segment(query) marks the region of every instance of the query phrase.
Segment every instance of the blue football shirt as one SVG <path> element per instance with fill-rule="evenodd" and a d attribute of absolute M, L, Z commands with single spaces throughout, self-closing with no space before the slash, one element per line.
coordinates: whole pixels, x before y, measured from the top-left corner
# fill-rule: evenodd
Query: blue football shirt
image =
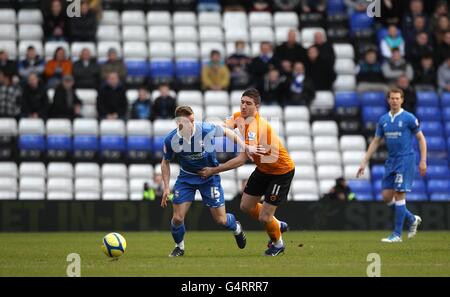
<path fill-rule="evenodd" d="M 417 133 L 421 131 L 418 119 L 413 114 L 401 109 L 396 115 L 392 116 L 389 112 L 382 116 L 381 117 L 378 122 L 375 135 L 379 137 L 384 137 L 387 145 L 389 157 L 400 157 L 414 154 L 413 143 L 413 136 Z"/>
<path fill-rule="evenodd" d="M 198 171 L 206 167 L 217 167 L 219 163 L 216 157 L 215 142 L 215 137 L 224 135 L 223 127 L 209 123 L 201 122 L 203 123 L 195 123 L 194 133 L 188 142 L 179 133 L 178 129 L 171 131 L 165 138 L 163 151 L 165 160 L 170 160 L 174 157 L 177 157 L 179 161 L 181 170 L 180 176 L 187 174 L 192 175 L 196 175 Z"/>

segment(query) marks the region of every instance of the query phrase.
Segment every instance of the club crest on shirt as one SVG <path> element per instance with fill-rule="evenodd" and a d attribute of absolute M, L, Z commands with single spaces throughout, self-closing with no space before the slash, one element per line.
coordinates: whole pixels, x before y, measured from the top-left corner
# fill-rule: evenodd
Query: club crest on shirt
<path fill-rule="evenodd" d="M 403 122 L 401 121 L 400 120 L 398 126 L 401 127 L 403 126 Z"/>
<path fill-rule="evenodd" d="M 254 141 L 256 138 L 256 133 L 251 131 L 249 131 L 248 134 L 248 140 L 250 141 Z"/>

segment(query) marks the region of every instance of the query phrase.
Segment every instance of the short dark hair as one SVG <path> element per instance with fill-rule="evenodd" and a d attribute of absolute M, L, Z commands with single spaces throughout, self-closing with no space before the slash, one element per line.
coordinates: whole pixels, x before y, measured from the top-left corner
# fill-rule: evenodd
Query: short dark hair
<path fill-rule="evenodd" d="M 221 54 L 218 50 L 214 49 L 212 51 L 211 49 L 210 56 L 211 58 L 213 55 L 217 55 L 221 56 Z"/>
<path fill-rule="evenodd" d="M 368 47 L 365 52 L 365 54 L 374 53 L 376 55 L 377 55 L 377 51 L 376 49 L 372 47 Z"/>
<path fill-rule="evenodd" d="M 139 90 L 144 90 L 148 92 L 150 92 L 150 90 L 148 86 L 144 84 L 142 85 L 140 85 L 138 89 Z"/>
<path fill-rule="evenodd" d="M 183 116 L 187 117 L 193 114 L 195 114 L 194 113 L 191 107 L 187 106 L 178 106 L 175 111 L 175 117 L 179 117 Z"/>
<path fill-rule="evenodd" d="M 245 96 L 248 97 L 252 98 L 254 100 L 255 104 L 259 105 L 261 103 L 261 99 L 260 94 L 258 90 L 254 88 L 250 88 L 246 90 L 245 90 L 241 97 L 241 98 Z"/>
<path fill-rule="evenodd" d="M 389 89 L 389 90 L 387 94 L 387 98 L 389 98 L 391 93 L 399 93 L 401 94 L 401 98 L 404 98 L 404 93 L 402 89 L 398 88 L 393 88 Z"/>
<path fill-rule="evenodd" d="M 166 87 L 170 89 L 170 84 L 166 82 L 163 82 L 159 84 L 158 88 L 162 87 Z"/>

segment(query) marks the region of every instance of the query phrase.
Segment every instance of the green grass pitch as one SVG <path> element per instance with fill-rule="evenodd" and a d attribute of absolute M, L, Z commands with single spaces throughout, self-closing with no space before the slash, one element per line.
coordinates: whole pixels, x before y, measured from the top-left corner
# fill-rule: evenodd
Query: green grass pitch
<path fill-rule="evenodd" d="M 247 232 L 247 247 L 240 251 L 235 244 L 234 237 L 227 231 L 207 232 L 190 232 L 185 235 L 186 255 L 180 258 L 169 258 L 168 254 L 174 248 L 170 232 L 120 232 L 127 240 L 127 251 L 117 261 L 113 261 L 102 253 L 100 246 L 104 233 L 95 232 L 73 233 L 0 233 L 0 276 L 65 276 L 68 263 L 65 259 L 69 253 L 78 253 L 81 258 L 81 276 L 267 276 L 366 276 L 366 270 L 369 263 L 366 256 L 370 253 L 378 253 L 381 258 L 381 276 L 450 276 L 450 232 L 419 232 L 416 238 L 397 244 L 382 244 L 379 239 L 389 234 L 387 231 L 356 232 L 310 232 L 290 231 L 283 236 L 287 246 L 285 254 L 277 257 L 262 257 L 268 237 L 263 231 Z"/>

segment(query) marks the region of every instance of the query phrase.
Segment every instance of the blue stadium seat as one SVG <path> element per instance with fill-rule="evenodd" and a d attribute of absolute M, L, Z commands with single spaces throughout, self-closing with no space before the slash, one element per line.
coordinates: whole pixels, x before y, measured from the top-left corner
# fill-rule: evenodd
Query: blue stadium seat
<path fill-rule="evenodd" d="M 344 1 L 345 0 L 328 0 L 327 3 L 327 15 L 334 15 L 344 13 L 346 12 L 346 7 Z"/>
<path fill-rule="evenodd" d="M 448 122 L 446 122 L 445 125 L 445 135 L 448 137 L 450 137 L 450 121 Z"/>
<path fill-rule="evenodd" d="M 381 192 L 376 192 L 375 195 L 375 201 L 383 201 L 382 194 Z"/>
<path fill-rule="evenodd" d="M 356 200 L 359 201 L 373 201 L 373 195 L 372 193 L 364 192 L 360 192 L 354 191 L 356 196 Z"/>
<path fill-rule="evenodd" d="M 357 95 L 357 94 L 358 93 L 354 92 L 339 91 L 335 93 L 335 107 L 337 108 L 342 107 L 346 108 L 347 107 L 359 107 L 359 103 Z"/>
<path fill-rule="evenodd" d="M 442 93 L 440 99 L 441 97 L 441 107 L 446 107 L 450 106 L 450 92 L 446 92 Z"/>
<path fill-rule="evenodd" d="M 378 179 L 378 180 L 373 181 L 373 190 L 375 194 L 381 193 L 382 191 L 382 179 Z"/>
<path fill-rule="evenodd" d="M 427 168 L 427 175 L 426 175 L 428 179 L 450 179 L 450 171 L 447 164 L 447 166 L 431 165 L 429 165 Z"/>
<path fill-rule="evenodd" d="M 177 78 L 190 77 L 198 77 L 200 74 L 200 63 L 198 60 L 185 59 L 176 61 L 176 66 L 175 64 Z"/>
<path fill-rule="evenodd" d="M 370 122 L 378 122 L 379 118 L 387 112 L 387 108 L 386 107 L 378 106 L 369 106 L 367 107 L 363 107 L 363 111 L 362 114 L 363 120 L 365 123 Z"/>
<path fill-rule="evenodd" d="M 449 158 L 450 156 L 450 135 L 447 139 L 447 147 L 449 154 Z"/>
<path fill-rule="evenodd" d="M 126 149 L 126 140 L 125 135 L 126 135 L 124 122 L 121 120 L 102 120 L 100 124 L 100 150 L 102 159 L 109 162 L 120 160 L 123 156 Z"/>
<path fill-rule="evenodd" d="M 363 192 L 372 194 L 372 186 L 370 182 L 371 181 L 359 179 L 353 179 L 348 181 L 349 186 L 352 190 L 354 192 L 359 192 L 359 193 Z"/>
<path fill-rule="evenodd" d="M 443 137 L 436 136 L 426 137 L 428 151 L 433 152 L 433 151 L 438 152 L 446 151 L 446 147 L 445 140 Z"/>
<path fill-rule="evenodd" d="M 433 193 L 431 196 L 430 200 L 433 201 L 450 201 L 450 193 Z"/>
<path fill-rule="evenodd" d="M 102 152 L 109 151 L 117 151 L 121 152 L 125 151 L 126 147 L 126 141 L 124 136 L 118 135 L 102 135 L 100 138 L 100 149 Z"/>
<path fill-rule="evenodd" d="M 423 179 L 414 179 L 412 186 L 412 192 L 417 193 L 426 193 L 426 185 Z"/>
<path fill-rule="evenodd" d="M 95 153 L 98 149 L 98 140 L 96 136 L 94 135 L 75 135 L 73 138 L 73 147 L 74 151 L 90 151 Z"/>
<path fill-rule="evenodd" d="M 427 161 L 428 166 L 436 165 L 437 166 L 449 166 L 449 163 L 447 159 L 441 158 L 435 158 L 431 155 L 432 156 L 428 156 Z M 418 165 L 420 161 L 419 152 L 417 152 L 416 162 Z"/>
<path fill-rule="evenodd" d="M 417 97 L 417 106 L 422 106 L 439 107 L 439 97 L 437 93 L 432 91 L 419 91 L 416 93 Z"/>
<path fill-rule="evenodd" d="M 130 151 L 151 151 L 152 147 L 151 138 L 147 136 L 136 135 L 132 135 L 127 137 L 127 150 Z"/>
<path fill-rule="evenodd" d="M 406 200 L 409 201 L 428 201 L 428 197 L 427 193 L 423 192 L 411 192 L 406 194 Z"/>
<path fill-rule="evenodd" d="M 437 107 L 420 107 L 420 106 L 416 108 L 416 115 L 419 119 L 421 121 L 441 121 L 441 112 L 439 108 Z"/>
<path fill-rule="evenodd" d="M 72 148 L 72 141 L 70 136 L 68 135 L 48 135 L 47 138 L 47 150 L 59 150 L 70 151 Z"/>
<path fill-rule="evenodd" d="M 438 121 L 422 121 L 420 124 L 421 128 L 423 132 L 426 137 L 431 136 L 436 136 L 443 137 L 444 135 L 444 131 L 443 127 L 442 122 Z"/>
<path fill-rule="evenodd" d="M 152 131 L 151 122 L 148 120 L 133 120 L 129 119 L 126 124 L 127 144 L 127 151 L 126 155 L 127 159 L 131 162 L 135 162 L 140 163 L 148 161 L 152 158 L 152 148 L 151 137 Z"/>
<path fill-rule="evenodd" d="M 379 106 L 383 107 L 387 106 L 386 99 L 386 95 L 382 92 L 368 91 L 370 92 L 363 92 L 360 96 L 361 106 L 365 107 L 366 106 Z"/>
<path fill-rule="evenodd" d="M 356 12 L 351 15 L 350 20 L 350 27 L 351 31 L 353 34 L 359 31 L 372 28 L 374 22 L 374 18 L 368 16 L 365 12 L 363 13 Z"/>
<path fill-rule="evenodd" d="M 427 185 L 428 191 L 428 193 L 432 195 L 434 193 L 450 193 L 450 180 L 442 179 L 431 179 L 433 180 L 429 180 Z"/>
<path fill-rule="evenodd" d="M 129 77 L 130 76 L 139 76 L 137 77 L 147 76 L 149 73 L 149 64 L 147 61 L 143 60 L 126 60 L 126 65 Z"/>
<path fill-rule="evenodd" d="M 43 156 L 46 149 L 46 144 L 45 135 L 46 131 L 44 122 L 42 119 L 22 118 L 19 122 L 19 134 L 18 143 L 19 153 L 21 160 L 32 161 L 40 160 Z"/>
<path fill-rule="evenodd" d="M 158 59 L 156 60 L 152 60 L 150 63 L 150 75 L 152 78 L 165 79 L 172 79 L 174 74 L 174 66 L 172 61 L 168 59 Z"/>
<path fill-rule="evenodd" d="M 26 134 L 24 135 L 20 135 L 19 138 L 19 149 L 22 150 L 31 150 L 44 151 L 46 147 L 45 139 L 44 135 L 38 135 Z"/>
<path fill-rule="evenodd" d="M 377 180 L 382 179 L 385 171 L 385 169 L 384 165 L 373 165 L 372 168 L 371 173 L 371 177 L 373 180 Z"/>
<path fill-rule="evenodd" d="M 154 136 L 152 140 L 153 140 L 152 143 L 153 144 L 152 151 L 156 152 L 160 152 L 160 154 L 163 150 L 164 138 L 166 137 L 162 136 Z"/>
<path fill-rule="evenodd" d="M 444 107 L 442 113 L 442 117 L 445 122 L 450 122 L 450 107 Z"/>

